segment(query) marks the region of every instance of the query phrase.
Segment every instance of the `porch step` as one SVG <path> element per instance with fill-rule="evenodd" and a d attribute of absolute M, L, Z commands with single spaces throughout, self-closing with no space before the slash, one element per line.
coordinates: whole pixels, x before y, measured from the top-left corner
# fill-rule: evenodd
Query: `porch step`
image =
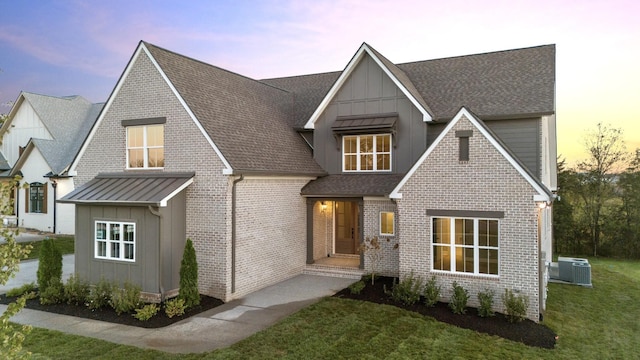
<path fill-rule="evenodd" d="M 303 274 L 312 275 L 333 277 L 344 278 L 359 280 L 366 272 L 362 269 L 346 267 L 339 267 L 322 265 L 314 264 L 308 264 L 303 271 Z"/>

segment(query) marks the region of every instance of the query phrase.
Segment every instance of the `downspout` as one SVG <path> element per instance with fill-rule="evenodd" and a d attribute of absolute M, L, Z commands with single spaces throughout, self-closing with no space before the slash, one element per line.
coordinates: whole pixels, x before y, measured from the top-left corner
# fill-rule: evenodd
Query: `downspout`
<path fill-rule="evenodd" d="M 53 204 L 53 234 L 56 234 L 57 214 L 56 210 L 57 208 L 57 182 L 55 179 L 51 179 L 51 183 L 53 188 L 53 197 L 54 195 Z"/>
<path fill-rule="evenodd" d="M 158 252 L 158 269 L 161 269 L 158 272 L 158 279 L 160 295 L 160 303 L 164 302 L 164 298 L 165 294 L 163 283 L 163 277 L 161 273 L 159 273 L 163 270 L 162 263 L 162 255 L 161 246 L 162 242 L 159 237 Z M 160 211 L 156 210 L 150 205 L 148 205 L 148 209 L 151 214 L 157 216 L 160 220 L 160 226 L 162 226 L 162 215 Z M 158 232 L 161 234 L 161 231 Z"/>
<path fill-rule="evenodd" d="M 241 173 L 240 177 L 234 180 L 232 186 L 232 206 L 231 210 L 232 212 L 231 217 L 232 235 L 231 244 L 232 248 L 231 259 L 231 294 L 235 293 L 236 253 L 236 201 L 237 203 L 236 194 L 236 185 L 245 178 Z"/>

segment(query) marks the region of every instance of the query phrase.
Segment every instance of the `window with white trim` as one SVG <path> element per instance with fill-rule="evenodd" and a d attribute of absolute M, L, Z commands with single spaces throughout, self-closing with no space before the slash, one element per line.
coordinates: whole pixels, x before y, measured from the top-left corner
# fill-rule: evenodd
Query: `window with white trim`
<path fill-rule="evenodd" d="M 154 125 L 129 126 L 126 128 L 127 134 L 127 145 L 126 160 L 128 169 L 156 169 L 164 167 L 164 124 L 152 124 Z"/>
<path fill-rule="evenodd" d="M 499 220 L 491 219 L 465 218 L 432 217 L 432 241 L 433 257 L 432 266 L 433 270 L 484 275 L 498 275 L 499 245 Z"/>
<path fill-rule="evenodd" d="M 355 135 L 343 136 L 343 171 L 347 172 L 362 171 L 391 171 L 391 134 L 381 134 L 379 135 Z"/>
<path fill-rule="evenodd" d="M 380 212 L 380 235 L 385 236 L 393 236 L 394 234 L 394 212 L 386 212 L 382 211 L 384 212 Z"/>
<path fill-rule="evenodd" d="M 135 261 L 136 244 L 135 223 L 123 222 L 101 221 L 95 221 L 95 228 L 96 233 L 95 238 L 95 258 L 102 259 L 130 261 Z"/>

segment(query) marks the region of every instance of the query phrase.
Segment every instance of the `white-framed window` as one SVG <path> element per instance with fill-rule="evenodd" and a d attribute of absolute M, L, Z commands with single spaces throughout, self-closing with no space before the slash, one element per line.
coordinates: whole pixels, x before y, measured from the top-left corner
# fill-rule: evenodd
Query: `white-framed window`
<path fill-rule="evenodd" d="M 135 261 L 136 245 L 136 240 L 135 223 L 125 222 L 99 221 L 95 221 L 95 258 L 103 259 L 129 261 L 131 262 Z"/>
<path fill-rule="evenodd" d="M 481 275 L 498 275 L 499 261 L 499 221 L 494 219 L 464 218 L 432 217 L 432 249 L 433 255 L 432 270 L 441 271 L 476 274 Z"/>
<path fill-rule="evenodd" d="M 126 128 L 127 134 L 127 143 L 126 160 L 128 169 L 156 169 L 164 167 L 164 124 L 152 124 L 154 125 L 129 126 Z"/>
<path fill-rule="evenodd" d="M 380 235 L 385 236 L 393 236 L 394 234 L 394 212 L 387 212 L 384 211 L 380 212 Z"/>
<path fill-rule="evenodd" d="M 343 171 L 347 172 L 364 171 L 391 171 L 391 134 L 381 134 L 379 135 L 353 135 L 343 136 Z"/>

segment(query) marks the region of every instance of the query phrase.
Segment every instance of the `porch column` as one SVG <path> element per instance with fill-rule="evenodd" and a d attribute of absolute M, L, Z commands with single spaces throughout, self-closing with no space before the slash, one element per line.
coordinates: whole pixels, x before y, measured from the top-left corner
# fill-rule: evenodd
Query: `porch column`
<path fill-rule="evenodd" d="M 307 257 L 306 264 L 314 264 L 313 238 L 313 224 L 314 216 L 313 212 L 314 206 L 316 202 L 316 199 L 307 198 L 307 240 Z"/>

